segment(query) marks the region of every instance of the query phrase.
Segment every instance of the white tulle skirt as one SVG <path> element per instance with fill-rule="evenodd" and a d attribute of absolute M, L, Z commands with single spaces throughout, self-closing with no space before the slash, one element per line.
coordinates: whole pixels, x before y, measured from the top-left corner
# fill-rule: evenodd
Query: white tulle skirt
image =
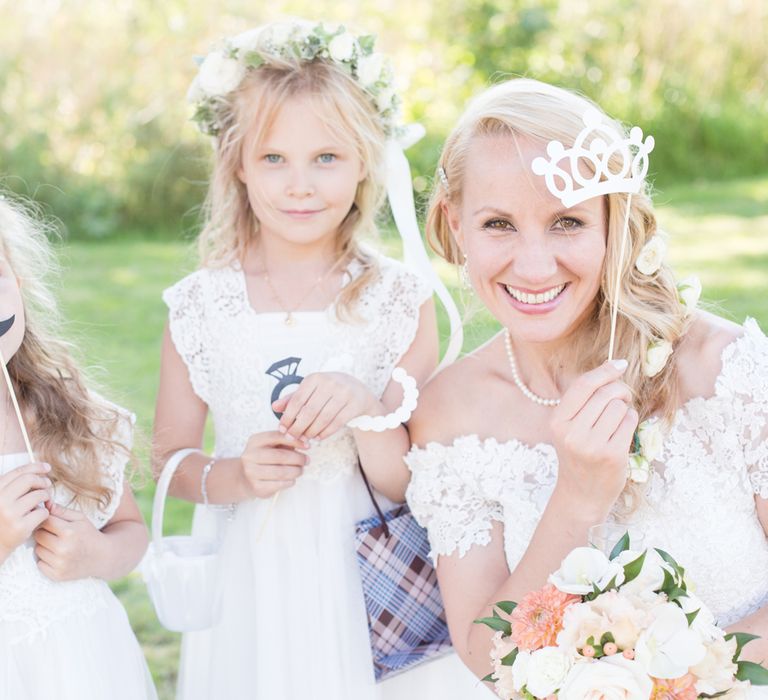
<path fill-rule="evenodd" d="M 406 672 L 380 684 L 375 684 L 366 615 L 354 547 L 354 523 L 372 513 L 372 506 L 360 477 L 350 476 L 328 483 L 301 478 L 293 488 L 282 492 L 258 542 L 255 538 L 263 523 L 269 502 L 257 501 L 240 505 L 233 520 L 227 523 L 225 515 L 197 508 L 194 527 L 196 535 L 221 533 L 220 573 L 221 613 L 213 629 L 184 634 L 177 697 L 181 700 L 397 700 L 417 699 L 468 700 L 494 697 L 452 654 Z"/>
<path fill-rule="evenodd" d="M 157 696 L 147 666 L 124 609 L 105 583 L 90 608 L 57 620 L 31 635 L 25 633 L 26 624 L 15 622 L 0 622 L 0 697 L 4 700 L 141 700 L 155 700 Z"/>

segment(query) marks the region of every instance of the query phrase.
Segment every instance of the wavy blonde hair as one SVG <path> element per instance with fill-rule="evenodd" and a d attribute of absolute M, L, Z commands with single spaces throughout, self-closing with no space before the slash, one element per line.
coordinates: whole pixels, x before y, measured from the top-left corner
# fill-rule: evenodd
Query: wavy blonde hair
<path fill-rule="evenodd" d="M 281 107 L 288 99 L 301 95 L 310 96 L 320 107 L 320 114 L 329 129 L 345 142 L 353 144 L 367 175 L 358 185 L 352 208 L 340 225 L 336 242 L 336 254 L 348 261 L 357 260 L 363 272 L 343 288 L 336 305 L 342 315 L 349 317 L 360 294 L 379 272 L 375 259 L 361 248 L 357 239 L 363 235 L 377 234 L 376 217 L 383 200 L 385 135 L 381 119 L 371 98 L 350 75 L 332 61 L 319 58 L 309 61 L 262 53 L 265 63 L 255 69 L 250 69 L 238 88 L 221 99 L 221 129 L 214 141 L 214 165 L 204 209 L 204 225 L 198 239 L 198 251 L 202 266 L 221 267 L 242 259 L 248 247 L 258 236 L 259 222 L 250 205 L 246 185 L 238 178 L 246 134 L 252 135 L 255 146 L 265 138 Z"/>
<path fill-rule="evenodd" d="M 587 107 L 600 108 L 585 97 L 531 79 L 517 79 L 505 82 L 488 89 L 471 103 L 444 145 L 439 162 L 444 171 L 448 187 L 436 176 L 427 217 L 427 238 L 433 249 L 450 263 L 459 264 L 462 256 L 448 224 L 444 205 L 461 203 L 466 159 L 475 138 L 498 135 L 535 140 L 544 144 L 556 139 L 569 148 L 584 127 L 582 117 Z M 616 336 L 616 356 L 626 358 L 629 364 L 623 379 L 633 391 L 635 404 L 642 421 L 657 413 L 670 422 L 677 407 L 677 374 L 675 361 L 671 361 L 654 377 L 645 377 L 642 367 L 647 348 L 652 341 L 665 340 L 676 346 L 686 331 L 689 322 L 680 303 L 675 280 L 670 268 L 663 264 L 657 273 L 646 277 L 634 266 L 643 247 L 659 231 L 647 187 L 632 197 L 629 214 L 629 239 L 625 259 L 620 271 L 620 300 Z M 600 288 L 597 294 L 592 315 L 579 331 L 567 353 L 576 359 L 577 370 L 586 371 L 602 363 L 607 356 L 611 322 L 611 302 L 615 292 L 622 232 L 627 203 L 627 194 L 608 194 L 606 198 L 608 235 Z M 603 115 L 621 133 L 626 133 L 622 125 Z M 620 165 L 616 155 L 610 169 L 616 173 Z"/>
<path fill-rule="evenodd" d="M 103 509 L 107 507 L 115 494 L 103 481 L 102 463 L 117 450 L 124 452 L 128 461 L 131 449 L 112 438 L 118 433 L 119 421 L 127 419 L 110 404 L 88 390 L 82 373 L 73 357 L 73 347 L 61 338 L 61 318 L 56 300 L 51 290 L 50 279 L 58 273 L 58 265 L 47 235 L 51 231 L 34 216 L 31 207 L 0 193 L 0 248 L 19 281 L 25 318 L 25 331 L 20 346 L 7 365 L 25 421 L 36 459 L 51 464 L 51 479 L 70 490 L 80 504 L 90 502 Z"/>

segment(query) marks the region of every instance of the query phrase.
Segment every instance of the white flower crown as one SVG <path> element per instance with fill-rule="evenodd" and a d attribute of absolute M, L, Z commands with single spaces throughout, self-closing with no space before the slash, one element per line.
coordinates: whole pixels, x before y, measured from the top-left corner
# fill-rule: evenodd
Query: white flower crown
<path fill-rule="evenodd" d="M 378 112 L 386 135 L 396 135 L 399 116 L 400 99 L 393 87 L 393 73 L 390 62 L 380 53 L 374 52 L 375 37 L 371 35 L 354 36 L 341 25 L 293 21 L 275 23 L 251 30 L 223 41 L 221 46 L 201 60 L 198 73 L 190 87 L 186 99 L 196 107 L 193 119 L 203 133 L 213 136 L 220 134 L 222 117 L 228 106 L 223 98 L 238 88 L 248 71 L 269 63 L 271 58 L 293 61 L 311 62 L 320 58 L 331 62 L 349 74 L 370 97 Z"/>

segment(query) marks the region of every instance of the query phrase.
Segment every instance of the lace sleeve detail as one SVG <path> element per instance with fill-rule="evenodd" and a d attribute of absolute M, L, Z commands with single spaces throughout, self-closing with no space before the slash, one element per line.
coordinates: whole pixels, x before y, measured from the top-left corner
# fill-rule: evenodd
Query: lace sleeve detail
<path fill-rule="evenodd" d="M 169 308 L 169 327 L 172 340 L 177 351 L 187 366 L 190 380 L 195 393 L 208 405 L 210 396 L 210 362 L 208 350 L 208 330 L 206 325 L 205 302 L 205 270 L 197 270 L 163 292 L 163 299 Z"/>
<path fill-rule="evenodd" d="M 427 529 L 431 548 L 430 555 L 436 564 L 439 555 L 449 556 L 457 552 L 461 558 L 475 545 L 486 546 L 491 542 L 491 529 L 494 519 L 503 523 L 503 511 L 500 503 L 488 500 L 479 489 L 479 481 L 473 471 L 462 467 L 461 450 L 431 442 L 423 449 L 413 447 L 405 459 L 412 475 L 406 496 L 413 515 L 421 525 Z"/>
<path fill-rule="evenodd" d="M 361 298 L 365 316 L 375 320 L 369 341 L 375 360 L 371 380 L 373 392 L 380 397 L 389 382 L 394 368 L 413 343 L 418 328 L 420 307 L 432 294 L 432 289 L 428 282 L 416 273 L 397 261 L 382 257 L 379 261 L 381 276 Z"/>
<path fill-rule="evenodd" d="M 722 371 L 717 382 L 717 394 L 726 398 L 733 412 L 733 425 L 739 426 L 739 435 L 748 468 L 750 482 L 755 494 L 768 499 L 768 340 L 754 319 L 748 319 L 744 325 L 744 334 L 724 349 L 722 359 Z"/>

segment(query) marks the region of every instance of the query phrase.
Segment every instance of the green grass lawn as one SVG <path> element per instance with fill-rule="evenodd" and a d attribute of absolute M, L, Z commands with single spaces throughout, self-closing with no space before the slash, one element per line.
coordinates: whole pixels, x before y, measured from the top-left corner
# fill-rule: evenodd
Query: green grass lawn
<path fill-rule="evenodd" d="M 65 269 L 61 294 L 71 336 L 77 340 L 85 358 L 110 397 L 136 412 L 145 441 L 139 452 L 146 457 L 146 440 L 150 434 L 158 372 L 160 340 L 166 313 L 160 292 L 195 266 L 189 244 L 116 237 L 96 242 L 73 242 L 63 245 L 62 259 Z M 740 322 L 748 315 L 756 317 L 764 329 L 768 329 L 768 178 L 724 183 L 704 183 L 665 189 L 656 194 L 661 226 L 670 233 L 670 257 L 681 276 L 696 273 L 702 278 L 705 300 L 717 306 L 721 314 Z M 180 637 L 163 629 L 157 621 L 140 578 L 135 573 L 113 586 L 129 612 L 134 628 L 143 646 L 163 700 L 172 698 Z M 496 331 L 495 321 L 480 313 L 474 316 L 467 333 L 466 350 L 477 345 Z M 173 502 L 166 513 L 168 531 L 183 532 L 189 527 L 190 507 L 186 504 Z M 153 484 L 146 479 L 137 481 L 136 491 L 146 517 L 150 513 Z M 446 264 L 439 267 L 447 283 L 455 287 L 456 277 Z"/>

